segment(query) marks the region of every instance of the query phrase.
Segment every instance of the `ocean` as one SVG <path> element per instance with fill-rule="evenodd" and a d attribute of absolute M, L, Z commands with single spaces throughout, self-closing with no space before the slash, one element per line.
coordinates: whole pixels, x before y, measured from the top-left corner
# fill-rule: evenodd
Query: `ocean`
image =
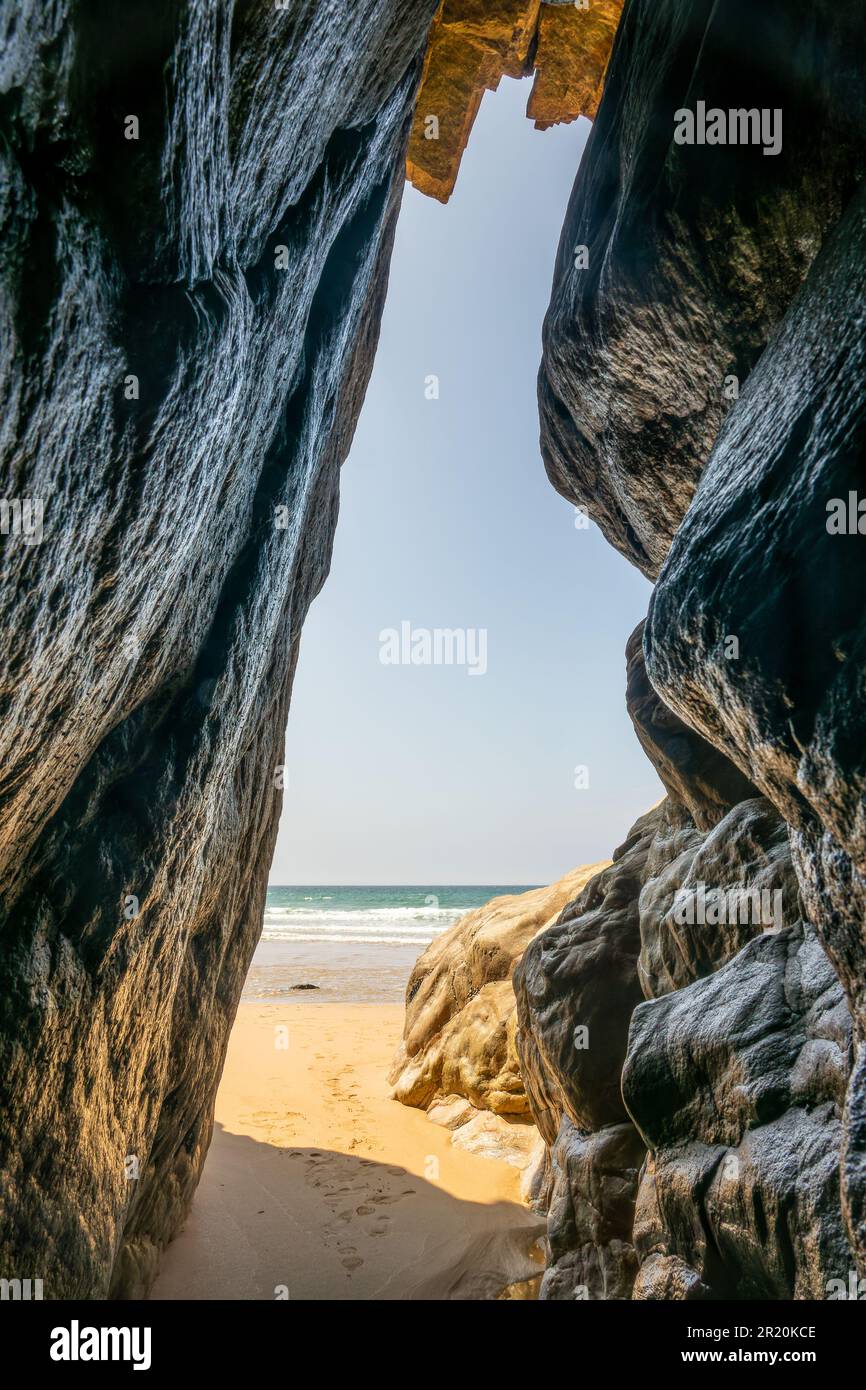
<path fill-rule="evenodd" d="M 524 886 L 430 886 L 320 887 L 271 886 L 268 890 L 263 932 L 264 940 L 275 940 L 350 942 L 385 945 L 415 945 L 421 950 L 464 914 L 498 896 L 528 891 Z"/>
<path fill-rule="evenodd" d="M 462 915 L 501 895 L 522 893 L 535 885 L 272 886 L 268 889 L 263 931 L 242 996 L 246 1001 L 327 1002 L 402 1002 L 412 965 L 425 948 Z"/>

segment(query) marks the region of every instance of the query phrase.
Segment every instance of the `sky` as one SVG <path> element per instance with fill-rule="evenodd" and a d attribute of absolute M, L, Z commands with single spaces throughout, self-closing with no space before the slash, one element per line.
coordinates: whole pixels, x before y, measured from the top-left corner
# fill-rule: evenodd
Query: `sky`
<path fill-rule="evenodd" d="M 350 456 L 343 468 L 340 511 L 331 574 L 305 621 L 287 733 L 287 791 L 270 881 L 275 884 L 542 884 L 577 866 L 607 858 L 637 817 L 658 800 L 663 790 L 635 738 L 625 707 L 625 642 L 648 608 L 650 585 L 592 526 L 578 530 L 573 507 L 553 492 L 539 450 L 536 380 L 556 250 L 571 187 L 590 127 L 585 120 L 539 133 L 524 116 L 529 84 L 504 78 L 497 93 L 486 93 L 450 204 L 444 206 L 407 186 L 397 232 L 379 350 Z M 390 664 L 387 632 L 407 623 L 423 653 L 423 629 L 463 629 L 476 674 L 465 664 Z"/>

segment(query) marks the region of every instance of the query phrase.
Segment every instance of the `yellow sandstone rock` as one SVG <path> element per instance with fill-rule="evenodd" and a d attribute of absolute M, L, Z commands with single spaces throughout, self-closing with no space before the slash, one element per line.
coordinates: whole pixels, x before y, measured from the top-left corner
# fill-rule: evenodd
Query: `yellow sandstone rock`
<path fill-rule="evenodd" d="M 604 865 L 576 868 L 554 885 L 499 898 L 465 915 L 427 948 L 414 967 L 408 984 L 404 1036 L 390 1078 L 396 1100 L 425 1109 L 442 1101 L 464 1096 L 474 1108 L 514 1117 L 530 1114 L 520 1073 L 515 1042 L 516 1016 L 511 971 L 532 938 L 546 928 Z M 466 1117 L 454 1115 L 458 1124 Z"/>
<path fill-rule="evenodd" d="M 582 115 L 594 120 L 601 99 L 605 75 L 624 0 L 592 0 L 587 10 L 563 6 L 542 5 L 535 59 L 536 76 L 526 113 L 541 130 L 558 123 L 573 121 Z"/>
<path fill-rule="evenodd" d="M 623 0 L 589 0 L 588 9 L 542 4 L 540 0 L 444 0 L 432 26 L 407 159 L 407 178 L 422 192 L 446 203 L 452 194 L 463 155 L 485 91 L 497 89 L 502 76 L 521 77 L 536 73 L 527 113 L 539 128 L 575 120 L 579 115 L 595 116 Z"/>

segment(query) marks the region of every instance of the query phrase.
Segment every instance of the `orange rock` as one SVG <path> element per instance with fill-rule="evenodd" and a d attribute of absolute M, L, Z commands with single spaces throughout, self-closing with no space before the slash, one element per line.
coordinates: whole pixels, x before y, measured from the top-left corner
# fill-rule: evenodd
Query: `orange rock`
<path fill-rule="evenodd" d="M 573 121 L 582 115 L 594 120 L 602 94 L 604 79 L 623 5 L 623 0 L 592 0 L 588 9 L 543 5 L 539 27 L 538 47 L 535 56 L 536 76 L 527 110 L 528 118 L 535 120 L 536 128 L 544 129 L 558 123 Z"/>
<path fill-rule="evenodd" d="M 523 77 L 537 70 L 527 113 L 541 129 L 558 122 L 595 115 L 623 0 L 591 0 L 589 10 L 544 4 L 539 0 L 443 0 L 431 30 L 407 159 L 407 178 L 422 192 L 447 203 L 454 187 L 462 158 L 485 90 L 496 90 L 502 76 Z"/>
<path fill-rule="evenodd" d="M 444 0 L 432 27 L 407 160 L 407 178 L 421 191 L 446 203 L 453 191 L 463 154 L 485 90 L 496 90 L 502 75 L 524 76 L 532 69 L 527 65 L 538 27 L 541 0 Z"/>

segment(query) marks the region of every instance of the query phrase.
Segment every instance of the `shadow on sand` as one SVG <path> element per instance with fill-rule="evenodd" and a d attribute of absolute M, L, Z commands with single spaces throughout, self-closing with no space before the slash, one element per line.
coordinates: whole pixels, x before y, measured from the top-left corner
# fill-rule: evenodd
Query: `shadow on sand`
<path fill-rule="evenodd" d="M 487 1205 L 461 1200 L 403 1168 L 324 1149 L 279 1147 L 230 1133 L 217 1124 L 204 1172 L 186 1228 L 165 1253 L 152 1297 L 156 1299 L 395 1299 L 497 1299 L 506 1288 L 540 1275 L 545 1221 L 518 1204 L 498 1202 Z M 513 1291 L 513 1296 L 532 1297 L 533 1285 Z"/>

